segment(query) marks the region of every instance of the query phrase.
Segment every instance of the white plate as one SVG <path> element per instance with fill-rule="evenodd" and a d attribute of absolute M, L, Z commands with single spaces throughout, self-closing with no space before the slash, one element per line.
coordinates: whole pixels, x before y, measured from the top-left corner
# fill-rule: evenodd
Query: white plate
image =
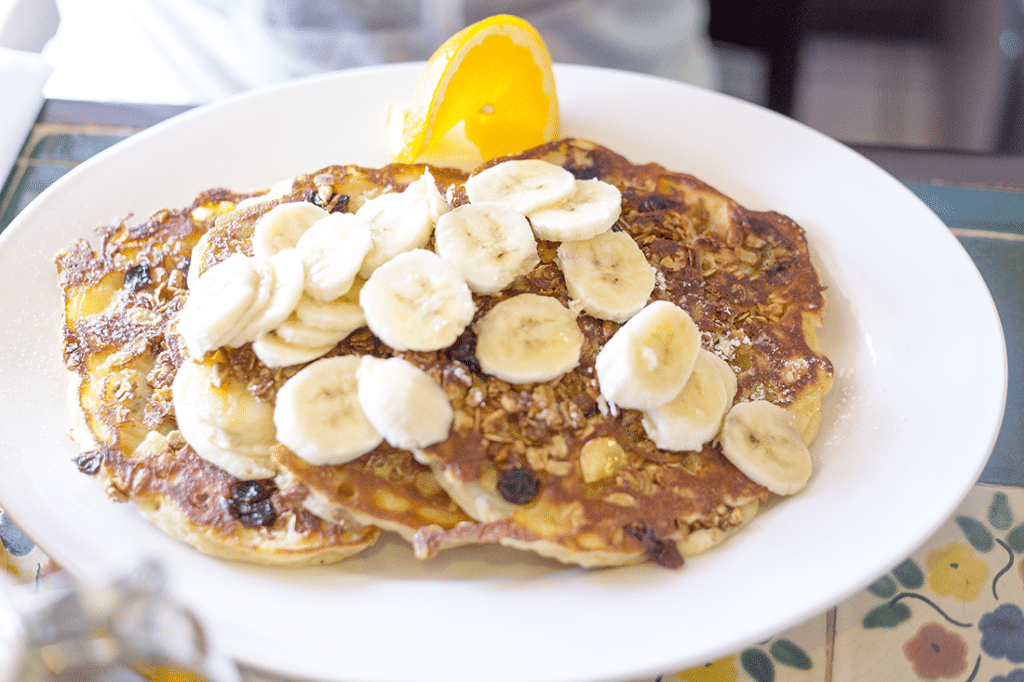
<path fill-rule="evenodd" d="M 1007 390 L 1005 348 L 996 310 L 980 275 L 948 229 L 904 186 L 843 145 L 785 118 L 725 96 L 666 81 L 615 71 L 563 66 L 556 70 L 565 133 L 589 137 L 640 162 L 652 161 L 697 175 L 749 207 L 783 211 L 804 226 L 827 286 L 830 305 L 822 341 L 838 375 L 813 452 L 817 470 L 807 490 L 766 510 L 743 533 L 676 572 L 649 566 L 589 572 L 561 567 L 502 549 L 467 548 L 419 565 L 404 547 L 391 542 L 338 566 L 289 572 L 226 563 L 200 555 L 153 530 L 130 506 L 113 504 L 71 462 L 59 341 L 61 313 L 52 256 L 70 240 L 131 213 L 142 218 L 158 208 L 184 205 L 205 188 L 253 189 L 334 163 L 382 164 L 381 123 L 386 101 L 409 99 L 420 65 L 404 65 L 350 71 L 244 96 L 195 110 L 137 135 L 80 166 L 44 193 L 0 236 L 0 268 L 9 283 L 0 302 L 0 361 L 4 378 L 0 391 L 0 503 L 31 538 L 74 574 L 90 580 L 149 555 L 168 566 L 175 594 L 198 612 L 222 648 L 246 663 L 283 674 L 353 682 L 498 682 L 563 682 L 619 679 L 668 672 L 726 655 L 823 612 L 901 561 L 953 512 L 980 472 L 997 435 Z"/>

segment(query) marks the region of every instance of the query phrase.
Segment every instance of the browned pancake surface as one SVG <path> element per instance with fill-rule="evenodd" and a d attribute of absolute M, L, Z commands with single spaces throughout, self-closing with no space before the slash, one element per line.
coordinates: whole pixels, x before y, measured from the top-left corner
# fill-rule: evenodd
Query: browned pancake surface
<path fill-rule="evenodd" d="M 428 556 L 446 546 L 476 542 L 507 544 L 588 566 L 651 560 L 677 566 L 681 556 L 711 548 L 748 521 L 769 493 L 732 467 L 714 441 L 698 452 L 662 452 L 646 437 L 638 411 L 609 409 L 601 397 L 594 373 L 595 355 L 620 325 L 579 314 L 585 341 L 580 366 L 553 382 L 517 387 L 482 373 L 475 360 L 472 326 L 452 347 L 433 353 L 395 353 L 364 328 L 352 334 L 329 353 L 405 357 L 432 375 L 451 399 L 457 415 L 449 439 L 415 454 L 383 447 L 348 465 L 316 468 L 280 447 L 274 457 L 289 476 L 245 487 L 194 454 L 176 431 L 169 387 L 183 356 L 168 325 L 188 294 L 186 280 L 235 252 L 250 253 L 253 223 L 276 203 L 308 200 L 334 211 L 354 211 L 366 199 L 383 191 L 399 191 L 420 176 L 424 167 L 396 165 L 376 169 L 337 165 L 297 178 L 291 193 L 274 201 L 231 211 L 244 196 L 221 190 L 203 193 L 188 209 L 162 212 L 138 225 L 105 228 L 99 250 L 77 242 L 57 259 L 66 300 L 65 361 L 79 379 L 85 426 L 76 431 L 85 449 L 78 466 L 88 473 L 101 473 L 113 498 L 133 500 L 164 529 L 210 553 L 237 554 L 236 547 L 266 547 L 263 558 L 288 555 L 284 548 L 274 549 L 284 527 L 301 528 L 302 548 L 336 558 L 366 546 L 377 536 L 371 522 L 412 537 L 417 556 Z M 770 399 L 793 412 L 808 443 L 818 430 L 821 399 L 831 386 L 832 368 L 814 339 L 824 313 L 823 287 L 811 263 L 803 230 L 781 214 L 747 210 L 694 177 L 651 164 L 637 165 L 607 149 L 583 140 L 562 140 L 519 155 L 559 163 L 581 178 L 601 178 L 622 190 L 624 210 L 616 227 L 632 235 L 658 273 L 653 299 L 671 300 L 689 312 L 702 332 L 702 344 L 731 364 L 739 379 L 737 400 Z M 539 242 L 540 264 L 498 296 L 476 296 L 477 320 L 500 300 L 521 293 L 540 293 L 570 303 L 555 257 L 556 243 Z M 272 401 L 280 385 L 299 368 L 267 369 L 247 347 L 217 352 L 221 370 L 240 378 L 258 399 Z M 578 461 L 581 450 L 597 444 L 617 460 L 606 479 L 584 482 Z M 440 189 L 451 187 L 455 205 L 466 202 L 459 171 L 432 169 Z M 260 560 L 260 551 L 245 551 L 249 559 Z"/>
<path fill-rule="evenodd" d="M 168 327 L 187 297 L 186 278 L 193 247 L 213 223 L 212 206 L 231 205 L 242 196 L 219 190 L 202 194 L 189 207 L 176 211 L 162 211 L 135 226 L 122 223 L 100 229 L 97 248 L 82 239 L 57 256 L 59 279 L 65 298 L 64 361 L 72 373 L 76 424 L 71 432 L 83 450 L 76 463 L 83 472 L 98 477 L 112 500 L 131 501 L 163 531 L 203 551 L 224 558 L 285 565 L 328 563 L 343 559 L 375 542 L 376 528 L 330 524 L 304 509 L 299 500 L 285 498 L 271 481 L 241 483 L 196 455 L 177 431 L 170 388 L 183 355 Z M 265 389 L 259 376 L 250 376 L 253 390 Z"/>
<path fill-rule="evenodd" d="M 578 319 L 586 339 L 579 367 L 557 380 L 541 386 L 514 386 L 480 373 L 473 360 L 471 332 L 446 354 L 406 354 L 440 377 L 458 413 L 451 437 L 421 454 L 460 502 L 460 489 L 473 496 L 483 491 L 511 502 L 510 507 L 494 504 L 496 519 L 477 513 L 484 525 L 421 533 L 420 541 L 430 548 L 468 540 L 521 544 L 570 562 L 627 562 L 645 553 L 666 562 L 666 542 L 672 541 L 686 554 L 711 547 L 748 519 L 768 493 L 729 464 L 714 441 L 699 452 L 661 452 L 646 435 L 637 410 L 610 411 L 602 402 L 594 371 L 595 355 L 620 325 L 581 314 Z M 632 235 L 658 273 L 653 299 L 673 301 L 689 312 L 702 332 L 703 345 L 725 359 L 738 374 L 738 400 L 765 399 L 789 408 L 796 416 L 806 441 L 812 441 L 820 420 L 820 400 L 831 384 L 832 365 L 817 347 L 813 330 L 821 324 L 825 305 L 822 286 L 810 259 L 804 232 L 781 214 L 749 211 L 692 176 L 669 171 L 656 164 L 636 165 L 610 150 L 585 141 L 563 140 L 523 153 L 519 157 L 542 158 L 569 168 L 578 178 L 599 178 L 620 187 L 624 209 L 616 227 Z M 541 265 L 497 297 L 478 297 L 479 317 L 501 298 L 525 292 L 542 293 L 570 304 L 555 258 L 556 243 L 541 243 Z M 579 452 L 590 442 L 603 439 L 626 452 L 626 462 L 604 481 L 584 483 L 579 466 Z M 536 495 L 503 494 L 510 479 L 537 489 Z"/>

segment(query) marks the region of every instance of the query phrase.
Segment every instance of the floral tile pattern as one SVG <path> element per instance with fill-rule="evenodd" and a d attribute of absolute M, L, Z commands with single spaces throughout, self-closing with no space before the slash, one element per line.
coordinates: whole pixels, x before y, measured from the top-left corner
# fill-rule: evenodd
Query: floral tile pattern
<path fill-rule="evenodd" d="M 976 485 L 954 516 L 927 542 L 898 567 L 837 608 L 837 629 L 832 681 L 847 682 L 885 678 L 904 680 L 952 680 L 996 682 L 1024 682 L 1024 494 L 1020 489 Z"/>
<path fill-rule="evenodd" d="M 830 630 L 829 622 L 832 616 L 832 612 L 815 618 L 771 640 L 757 644 L 735 654 L 692 668 L 659 678 L 661 682 L 819 682 L 826 679 L 829 657 L 828 634 Z"/>

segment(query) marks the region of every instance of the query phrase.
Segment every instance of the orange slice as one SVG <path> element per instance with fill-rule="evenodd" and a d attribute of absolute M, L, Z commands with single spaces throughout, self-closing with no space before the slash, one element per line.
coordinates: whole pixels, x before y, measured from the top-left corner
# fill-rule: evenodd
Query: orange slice
<path fill-rule="evenodd" d="M 550 55 L 541 37 L 528 22 L 512 15 L 496 15 L 475 23 L 449 38 L 430 58 L 417 83 L 412 102 L 408 107 L 393 105 L 389 107 L 385 130 L 386 146 L 395 160 L 406 163 L 431 161 L 472 167 L 485 160 L 520 151 L 553 140 L 558 135 L 559 115 Z"/>

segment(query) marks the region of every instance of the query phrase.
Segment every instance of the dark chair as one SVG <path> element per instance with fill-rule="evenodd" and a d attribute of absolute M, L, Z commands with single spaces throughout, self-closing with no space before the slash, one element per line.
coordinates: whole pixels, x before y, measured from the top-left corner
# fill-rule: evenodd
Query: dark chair
<path fill-rule="evenodd" d="M 710 17 L 709 32 L 712 40 L 733 44 L 757 50 L 766 57 L 768 67 L 767 102 L 770 109 L 786 115 L 792 115 L 801 44 L 806 31 L 807 9 L 805 0 L 709 0 Z"/>
<path fill-rule="evenodd" d="M 1000 153 L 1024 153 L 1024 0 L 1006 0 L 1007 19 L 1005 29 L 1000 39 L 1000 46 L 1006 61 L 1006 72 L 1002 103 L 997 129 L 995 148 Z"/>

